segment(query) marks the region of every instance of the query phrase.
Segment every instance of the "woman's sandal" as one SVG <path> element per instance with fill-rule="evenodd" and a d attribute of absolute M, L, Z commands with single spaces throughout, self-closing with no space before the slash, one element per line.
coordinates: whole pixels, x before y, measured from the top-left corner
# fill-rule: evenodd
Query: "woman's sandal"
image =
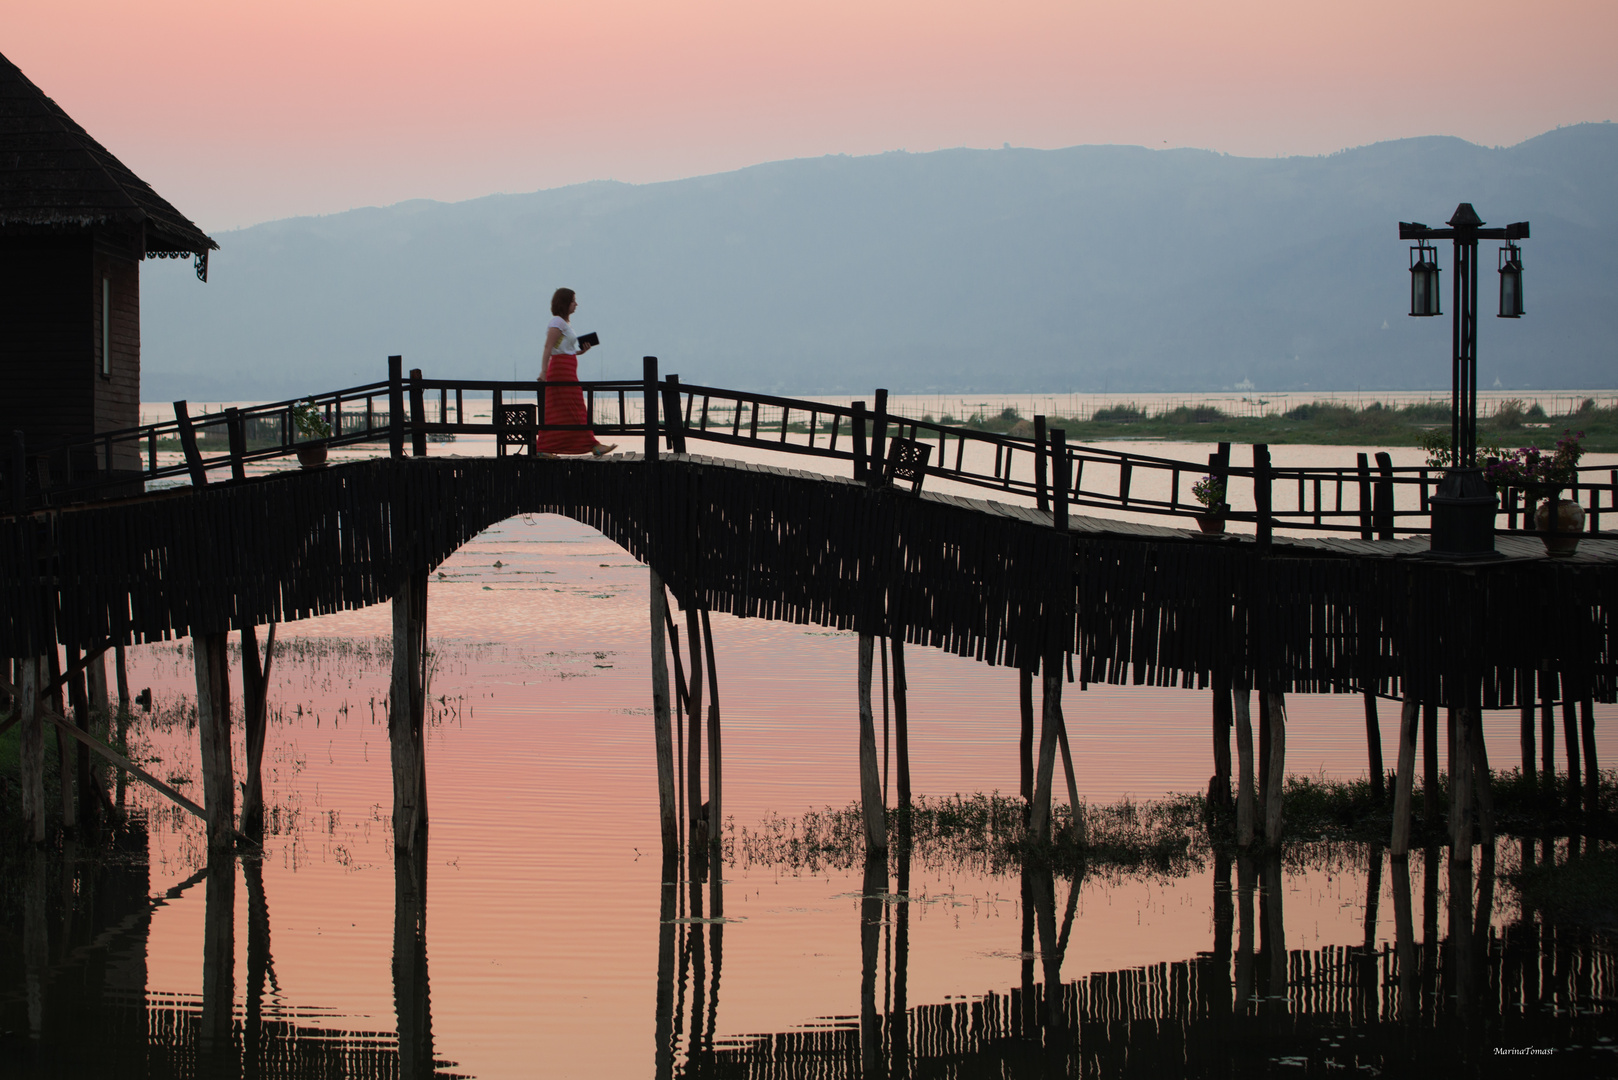
<path fill-rule="evenodd" d="M 617 448 L 617 444 L 613 444 L 597 443 L 590 451 L 591 456 L 601 457 L 612 452 Z"/>

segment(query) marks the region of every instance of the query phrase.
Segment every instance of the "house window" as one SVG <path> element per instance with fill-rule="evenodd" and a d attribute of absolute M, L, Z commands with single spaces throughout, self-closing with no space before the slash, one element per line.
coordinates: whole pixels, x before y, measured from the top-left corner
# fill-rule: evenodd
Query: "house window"
<path fill-rule="evenodd" d="M 110 327 L 111 305 L 111 289 L 110 278 L 104 277 L 102 281 L 101 340 L 101 374 L 105 377 L 110 377 L 111 372 L 110 355 Z"/>

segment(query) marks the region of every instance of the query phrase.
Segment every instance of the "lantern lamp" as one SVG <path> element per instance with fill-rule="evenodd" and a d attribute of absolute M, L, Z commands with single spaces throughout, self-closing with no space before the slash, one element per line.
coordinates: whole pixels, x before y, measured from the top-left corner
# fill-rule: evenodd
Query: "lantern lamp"
<path fill-rule="evenodd" d="M 1522 277 L 1523 271 L 1519 246 L 1509 243 L 1499 250 L 1500 297 L 1498 318 L 1520 318 L 1524 313 Z"/>
<path fill-rule="evenodd" d="M 1410 315 L 1414 317 L 1436 316 L 1441 314 L 1440 291 L 1440 272 L 1437 259 L 1437 248 L 1422 242 L 1410 249 L 1411 297 Z"/>

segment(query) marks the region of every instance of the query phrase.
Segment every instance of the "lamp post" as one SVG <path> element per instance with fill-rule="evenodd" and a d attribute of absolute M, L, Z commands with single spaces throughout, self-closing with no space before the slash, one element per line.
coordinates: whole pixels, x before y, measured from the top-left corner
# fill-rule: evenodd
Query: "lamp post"
<path fill-rule="evenodd" d="M 1509 241 L 1501 250 L 1500 317 L 1517 318 L 1523 313 L 1520 247 L 1510 241 L 1529 238 L 1529 222 L 1519 222 L 1495 229 L 1486 228 L 1470 203 L 1461 203 L 1444 229 L 1434 229 L 1420 223 L 1400 222 L 1400 239 L 1419 242 L 1411 251 L 1412 317 L 1441 315 L 1438 254 L 1431 241 L 1450 239 L 1454 250 L 1452 382 L 1452 421 L 1450 466 L 1431 500 L 1430 551 L 1452 558 L 1477 558 L 1493 556 L 1496 497 L 1484 481 L 1477 462 L 1477 361 L 1476 348 L 1478 277 L 1477 253 L 1479 240 L 1496 239 Z"/>

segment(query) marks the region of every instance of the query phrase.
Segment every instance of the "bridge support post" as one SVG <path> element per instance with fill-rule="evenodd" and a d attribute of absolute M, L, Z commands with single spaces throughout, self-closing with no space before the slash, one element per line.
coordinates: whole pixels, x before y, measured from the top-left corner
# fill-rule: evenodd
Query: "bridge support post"
<path fill-rule="evenodd" d="M 1435 702 L 1424 702 L 1422 716 L 1423 770 L 1424 811 L 1423 826 L 1429 830 L 1435 828 L 1439 818 L 1439 774 L 1437 750 L 1438 708 Z"/>
<path fill-rule="evenodd" d="M 704 644 L 700 617 L 694 602 L 687 600 L 685 610 L 687 643 L 691 670 L 687 686 L 687 712 L 689 723 L 686 767 L 687 803 L 689 809 L 689 841 L 693 852 L 707 844 L 708 830 L 703 808 L 702 791 L 702 712 Z"/>
<path fill-rule="evenodd" d="M 193 633 L 194 664 L 197 690 L 197 711 L 200 740 L 204 806 L 210 851 L 217 852 L 228 849 L 233 839 L 235 800 L 235 787 L 232 758 L 228 655 L 225 632 L 206 631 Z"/>
<path fill-rule="evenodd" d="M 263 800 L 261 770 L 267 728 L 267 686 L 273 659 L 275 623 L 269 625 L 264 655 L 260 660 L 255 627 L 249 622 L 241 628 L 245 749 L 246 760 L 240 830 L 246 835 L 256 840 L 263 837 Z"/>
<path fill-rule="evenodd" d="M 389 723 L 394 799 L 392 820 L 396 848 L 409 852 L 415 849 L 417 838 L 427 821 L 424 739 L 426 674 L 427 572 L 410 570 L 400 580 L 393 599 L 393 655 Z"/>
<path fill-rule="evenodd" d="M 24 832 L 35 843 L 42 843 L 46 836 L 44 782 L 44 754 L 42 708 L 42 675 L 43 657 L 26 657 L 18 659 L 20 700 L 16 704 L 21 719 L 20 756 Z"/>
<path fill-rule="evenodd" d="M 711 631 L 711 623 L 708 610 L 704 607 L 700 612 L 707 666 L 709 691 L 708 736 L 709 800 L 708 830 L 709 842 L 717 855 L 722 853 L 723 803 L 721 717 L 717 683 L 717 664 Z M 720 874 L 716 868 L 714 880 L 717 890 Z M 723 914 L 715 910 L 715 918 Z"/>
<path fill-rule="evenodd" d="M 1210 782 L 1209 793 L 1210 808 L 1227 813 L 1231 804 L 1231 733 L 1234 718 L 1232 688 L 1228 673 L 1216 670 L 1213 677 L 1212 704 L 1212 739 L 1215 772 Z"/>
<path fill-rule="evenodd" d="M 1417 729 L 1420 715 L 1420 705 L 1413 696 L 1406 696 L 1402 706 L 1390 849 L 1391 855 L 1400 860 L 1408 854 L 1411 820 L 1411 805 L 1413 797 Z"/>
<path fill-rule="evenodd" d="M 1286 710 L 1284 693 L 1270 692 L 1265 695 L 1269 701 L 1270 727 L 1270 744 L 1268 778 L 1268 787 L 1265 798 L 1265 835 L 1267 846 L 1279 848 L 1283 824 L 1283 794 L 1285 770 Z"/>
<path fill-rule="evenodd" d="M 1040 745 L 1035 783 L 1035 794 L 1030 820 L 1030 831 L 1038 843 L 1049 843 L 1051 838 L 1054 767 L 1060 727 L 1060 699 L 1062 680 L 1060 662 L 1047 657 L 1043 667 L 1043 712 Z"/>
<path fill-rule="evenodd" d="M 1237 839 L 1240 847 L 1250 847 L 1254 839 L 1256 814 L 1255 809 L 1253 735 L 1251 716 L 1251 699 L 1249 687 L 1238 684 L 1233 691 L 1233 714 L 1235 723 L 1237 760 L 1237 792 L 1236 801 Z"/>
<path fill-rule="evenodd" d="M 1474 811 L 1473 762 L 1471 730 L 1474 724 L 1470 709 L 1466 704 L 1450 709 L 1456 731 L 1450 765 L 1450 810 L 1451 866 L 1464 863 L 1470 871 Z"/>
<path fill-rule="evenodd" d="M 670 712 L 667 640 L 665 634 L 665 623 L 669 621 L 667 595 L 661 575 L 653 568 L 649 574 L 650 637 L 654 738 L 662 838 L 665 857 L 672 858 L 679 851 L 679 825 L 677 815 L 673 741 Z"/>
<path fill-rule="evenodd" d="M 904 657 L 904 646 L 901 627 L 900 635 L 889 638 L 893 669 L 893 694 L 897 783 L 897 807 L 908 814 L 911 804 L 911 787 L 908 735 L 907 681 Z"/>
<path fill-rule="evenodd" d="M 875 640 L 873 633 L 863 632 L 859 634 L 858 657 L 859 750 L 862 810 L 868 851 L 885 850 L 887 846 L 887 834 L 880 775 L 880 766 L 877 755 L 871 695 Z"/>
<path fill-rule="evenodd" d="M 1025 803 L 1023 816 L 1025 825 L 1030 824 L 1035 792 L 1035 773 L 1033 743 L 1033 705 L 1032 696 L 1033 670 L 1025 667 L 1019 670 L 1019 698 L 1021 725 L 1020 746 L 1019 750 L 1021 783 L 1020 791 Z"/>
<path fill-rule="evenodd" d="M 77 806 L 74 795 L 74 784 L 76 777 L 75 756 L 73 746 L 58 728 L 56 732 L 61 819 L 64 829 L 74 829 L 78 825 Z M 63 708 L 62 679 L 63 672 L 60 652 L 54 645 L 47 657 L 47 668 L 49 684 L 53 688 L 47 696 L 48 708 L 57 715 L 65 717 L 67 710 Z"/>

